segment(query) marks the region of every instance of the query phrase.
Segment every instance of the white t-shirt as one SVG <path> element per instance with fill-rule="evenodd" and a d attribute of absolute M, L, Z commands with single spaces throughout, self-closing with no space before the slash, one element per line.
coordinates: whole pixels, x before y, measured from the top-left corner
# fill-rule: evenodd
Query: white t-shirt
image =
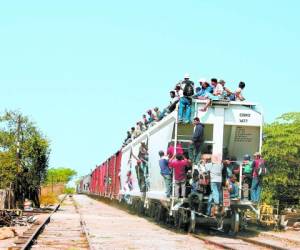
<path fill-rule="evenodd" d="M 170 104 L 172 104 L 179 100 L 181 98 L 178 96 L 176 94 L 174 98 L 172 98 L 171 97 Z"/>
<path fill-rule="evenodd" d="M 236 92 L 235 90 L 236 101 L 243 101 L 244 99 L 242 93 L 242 89 L 241 88 L 237 88 Z"/>
<path fill-rule="evenodd" d="M 224 91 L 224 86 L 223 88 L 222 84 L 218 83 L 214 89 L 214 92 L 213 92 L 215 96 L 218 96 L 222 95 Z"/>

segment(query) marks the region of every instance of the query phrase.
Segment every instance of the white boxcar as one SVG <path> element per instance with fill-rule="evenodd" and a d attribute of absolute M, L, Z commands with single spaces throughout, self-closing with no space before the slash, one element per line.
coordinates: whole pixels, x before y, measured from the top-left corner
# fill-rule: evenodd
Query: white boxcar
<path fill-rule="evenodd" d="M 91 175 L 86 175 L 82 177 L 80 181 L 78 186 L 77 187 L 77 192 L 80 193 L 89 193 L 90 191 L 90 185 L 91 179 Z"/>
<path fill-rule="evenodd" d="M 176 140 L 180 141 L 184 144 L 190 141 L 193 131 L 193 125 L 177 124 L 177 112 L 175 111 L 158 122 L 122 149 L 121 174 L 120 172 L 121 186 L 120 195 L 128 195 L 134 197 L 139 197 L 143 196 L 149 199 L 156 199 L 161 200 L 166 198 L 165 193 L 165 189 L 162 176 L 160 174 L 158 151 L 162 150 L 166 152 L 169 142 Z M 194 117 L 199 116 L 201 123 L 205 124 L 204 135 L 204 150 L 208 145 L 212 145 L 212 153 L 216 153 L 220 154 L 224 157 L 229 156 L 235 156 L 240 162 L 245 154 L 251 154 L 261 150 L 263 117 L 256 104 L 247 102 L 234 102 L 226 103 L 218 102 L 212 105 L 205 113 L 200 110 L 205 104 L 205 101 L 197 100 L 193 102 L 193 111 Z M 148 174 L 146 182 L 147 192 L 141 192 L 138 181 L 136 168 L 137 160 L 132 155 L 138 156 L 140 146 L 143 141 L 148 148 Z M 177 134 L 175 134 L 175 126 L 177 126 Z"/>

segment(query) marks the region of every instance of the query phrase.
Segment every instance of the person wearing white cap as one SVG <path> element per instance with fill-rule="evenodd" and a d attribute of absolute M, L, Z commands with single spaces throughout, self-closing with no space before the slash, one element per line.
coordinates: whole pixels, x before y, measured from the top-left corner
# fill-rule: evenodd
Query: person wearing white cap
<path fill-rule="evenodd" d="M 190 76 L 187 72 L 184 76 L 184 79 L 189 79 L 190 77 Z"/>
<path fill-rule="evenodd" d="M 185 114 L 185 123 L 190 123 L 191 109 L 192 97 L 194 94 L 194 82 L 189 79 L 190 78 L 189 74 L 185 74 L 184 79 L 180 84 L 181 88 L 183 92 L 183 96 L 180 98 L 179 105 L 178 118 L 179 116 L 179 122 L 181 122 L 183 121 L 183 117 Z"/>

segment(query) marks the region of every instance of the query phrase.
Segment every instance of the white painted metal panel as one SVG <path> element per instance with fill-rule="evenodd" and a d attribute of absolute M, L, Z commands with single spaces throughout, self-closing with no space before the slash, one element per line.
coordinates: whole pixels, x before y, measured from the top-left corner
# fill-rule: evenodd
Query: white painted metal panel
<path fill-rule="evenodd" d="M 127 174 L 130 169 L 129 159 L 130 155 L 130 148 L 126 149 L 128 150 L 122 152 L 121 167 L 120 178 L 121 186 L 121 190 L 125 191 L 129 191 L 128 189 L 128 185 L 126 184 L 127 178 Z"/>
<path fill-rule="evenodd" d="M 89 191 L 89 188 L 91 180 L 91 175 L 88 175 L 84 176 L 82 181 L 83 187 L 82 186 L 83 190 L 80 191 L 87 192 Z"/>
<path fill-rule="evenodd" d="M 230 109 L 225 109 L 225 113 L 224 118 L 225 116 L 225 122 L 224 120 L 225 125 L 231 125 L 250 126 L 261 126 L 262 120 L 262 115 L 258 112 L 248 107 L 242 106 L 231 106 Z"/>
<path fill-rule="evenodd" d="M 165 153 L 167 150 L 168 144 L 172 139 L 172 135 L 175 121 L 173 120 L 169 120 L 169 122 L 164 124 L 157 130 L 153 130 L 149 138 L 149 164 L 150 186 L 150 191 L 160 191 L 165 192 L 165 189 L 163 179 L 160 173 L 159 161 L 159 157 L 158 152 L 162 149 Z"/>
<path fill-rule="evenodd" d="M 253 155 L 253 153 L 259 151 L 260 141 L 260 127 L 248 126 L 224 126 L 228 128 L 229 129 L 226 129 L 228 134 L 225 142 L 224 143 L 228 149 L 228 155 L 231 156 L 235 156 L 238 160 L 242 160 L 244 155 L 246 154 Z"/>
<path fill-rule="evenodd" d="M 204 104 L 202 103 L 197 103 L 196 111 L 196 115 L 200 118 L 201 122 L 205 124 L 214 124 L 217 116 L 216 110 L 223 109 L 224 109 L 224 124 L 226 125 L 230 125 L 253 126 L 261 126 L 262 120 L 262 114 L 248 106 L 238 105 L 229 105 L 228 107 L 224 106 L 210 106 L 206 112 L 201 111 L 200 109 L 203 108 Z"/>

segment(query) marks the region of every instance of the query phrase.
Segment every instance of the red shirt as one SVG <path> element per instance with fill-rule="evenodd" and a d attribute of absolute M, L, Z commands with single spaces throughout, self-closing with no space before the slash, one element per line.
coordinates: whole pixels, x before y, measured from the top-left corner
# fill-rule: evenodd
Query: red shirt
<path fill-rule="evenodd" d="M 183 155 L 184 151 L 183 153 L 183 149 L 181 143 L 178 143 L 176 147 L 176 154 L 180 154 Z M 169 147 L 167 151 L 168 156 L 171 158 L 174 154 L 174 145 L 173 145 L 169 146 Z"/>
<path fill-rule="evenodd" d="M 169 162 L 169 166 L 174 169 L 175 180 L 178 181 L 182 181 L 186 179 L 186 175 L 185 168 L 188 164 L 188 161 L 186 159 L 182 160 L 178 160 L 176 159 Z"/>
<path fill-rule="evenodd" d="M 262 163 L 266 163 L 265 162 L 264 160 L 260 158 L 261 159 L 258 159 L 254 160 L 254 164 L 253 162 L 254 166 L 253 173 L 253 177 L 258 177 L 257 171 L 259 167 Z"/>

